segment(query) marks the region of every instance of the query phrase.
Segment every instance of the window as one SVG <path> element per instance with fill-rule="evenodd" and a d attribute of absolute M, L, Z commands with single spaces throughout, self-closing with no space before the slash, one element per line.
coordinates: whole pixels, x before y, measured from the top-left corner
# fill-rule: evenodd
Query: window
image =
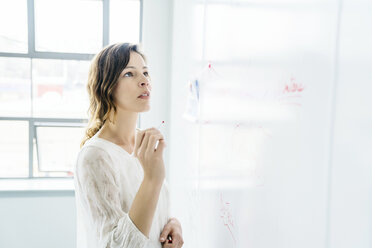
<path fill-rule="evenodd" d="M 15 0 L 0 3 L 0 76 L 0 179 L 18 178 L 73 177 L 72 172 L 87 121 L 87 113 L 89 102 L 86 87 L 89 65 L 94 55 L 107 45 L 118 42 L 140 43 L 141 39 L 141 16 L 142 2 L 137 0 Z"/>

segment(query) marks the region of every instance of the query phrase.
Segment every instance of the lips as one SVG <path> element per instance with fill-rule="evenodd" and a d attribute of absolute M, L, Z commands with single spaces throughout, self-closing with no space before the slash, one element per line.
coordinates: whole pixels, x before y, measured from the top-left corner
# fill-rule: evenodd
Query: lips
<path fill-rule="evenodd" d="M 148 91 L 143 92 L 140 96 L 139 94 L 138 98 L 142 96 L 143 94 L 147 94 L 147 96 L 150 96 L 150 92 Z"/>

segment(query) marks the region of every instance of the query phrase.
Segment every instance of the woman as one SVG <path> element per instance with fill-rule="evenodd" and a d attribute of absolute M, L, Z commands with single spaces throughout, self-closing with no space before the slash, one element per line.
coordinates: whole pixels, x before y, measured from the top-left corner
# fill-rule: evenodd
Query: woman
<path fill-rule="evenodd" d="M 77 248 L 114 247 L 126 248 L 133 247 L 182 247 L 183 243 L 181 226 L 178 220 L 174 218 L 169 218 L 169 199 L 163 159 L 163 151 L 166 145 L 163 136 L 159 130 L 152 128 L 144 130 L 136 129 L 138 114 L 150 110 L 151 84 L 145 56 L 138 49 L 137 45 L 125 43 L 117 43 L 106 47 L 94 57 L 91 64 L 87 87 L 90 99 L 90 116 L 86 135 L 81 144 L 81 148 L 74 169 L 74 178 L 77 212 Z M 159 142 L 156 150 L 155 142 Z"/>

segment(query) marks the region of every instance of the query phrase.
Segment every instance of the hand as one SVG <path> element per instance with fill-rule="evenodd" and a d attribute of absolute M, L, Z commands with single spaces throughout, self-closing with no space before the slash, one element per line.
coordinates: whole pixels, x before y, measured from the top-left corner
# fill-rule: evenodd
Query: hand
<path fill-rule="evenodd" d="M 151 129 L 142 130 L 137 133 L 137 136 L 135 141 L 134 156 L 138 158 L 143 168 L 145 178 L 155 182 L 162 183 L 164 179 L 165 175 L 165 170 L 163 158 L 163 151 L 166 145 L 163 136 L 159 130 L 155 128 L 149 128 Z M 156 150 L 155 147 L 157 140 L 159 143 Z"/>
<path fill-rule="evenodd" d="M 160 242 L 162 243 L 162 247 L 165 248 L 180 248 L 182 247 L 184 243 L 182 235 L 182 230 L 180 222 L 175 218 L 171 218 L 168 223 L 164 226 L 163 230 L 160 236 Z M 168 235 L 172 236 L 171 237 L 171 241 L 167 239 Z M 163 242 L 162 240 L 163 237 Z"/>

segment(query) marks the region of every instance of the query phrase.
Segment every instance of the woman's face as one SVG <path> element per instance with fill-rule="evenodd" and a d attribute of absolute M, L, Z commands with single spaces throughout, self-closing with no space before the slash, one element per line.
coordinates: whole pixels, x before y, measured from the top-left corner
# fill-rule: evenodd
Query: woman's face
<path fill-rule="evenodd" d="M 151 89 L 150 78 L 146 64 L 141 55 L 135 52 L 130 52 L 130 59 L 128 64 L 121 73 L 118 79 L 117 86 L 114 93 L 114 97 L 117 108 L 120 109 L 133 112 L 144 112 L 150 110 L 150 105 Z M 142 99 L 138 97 L 143 93 L 148 91 L 149 95 L 148 99 Z"/>

